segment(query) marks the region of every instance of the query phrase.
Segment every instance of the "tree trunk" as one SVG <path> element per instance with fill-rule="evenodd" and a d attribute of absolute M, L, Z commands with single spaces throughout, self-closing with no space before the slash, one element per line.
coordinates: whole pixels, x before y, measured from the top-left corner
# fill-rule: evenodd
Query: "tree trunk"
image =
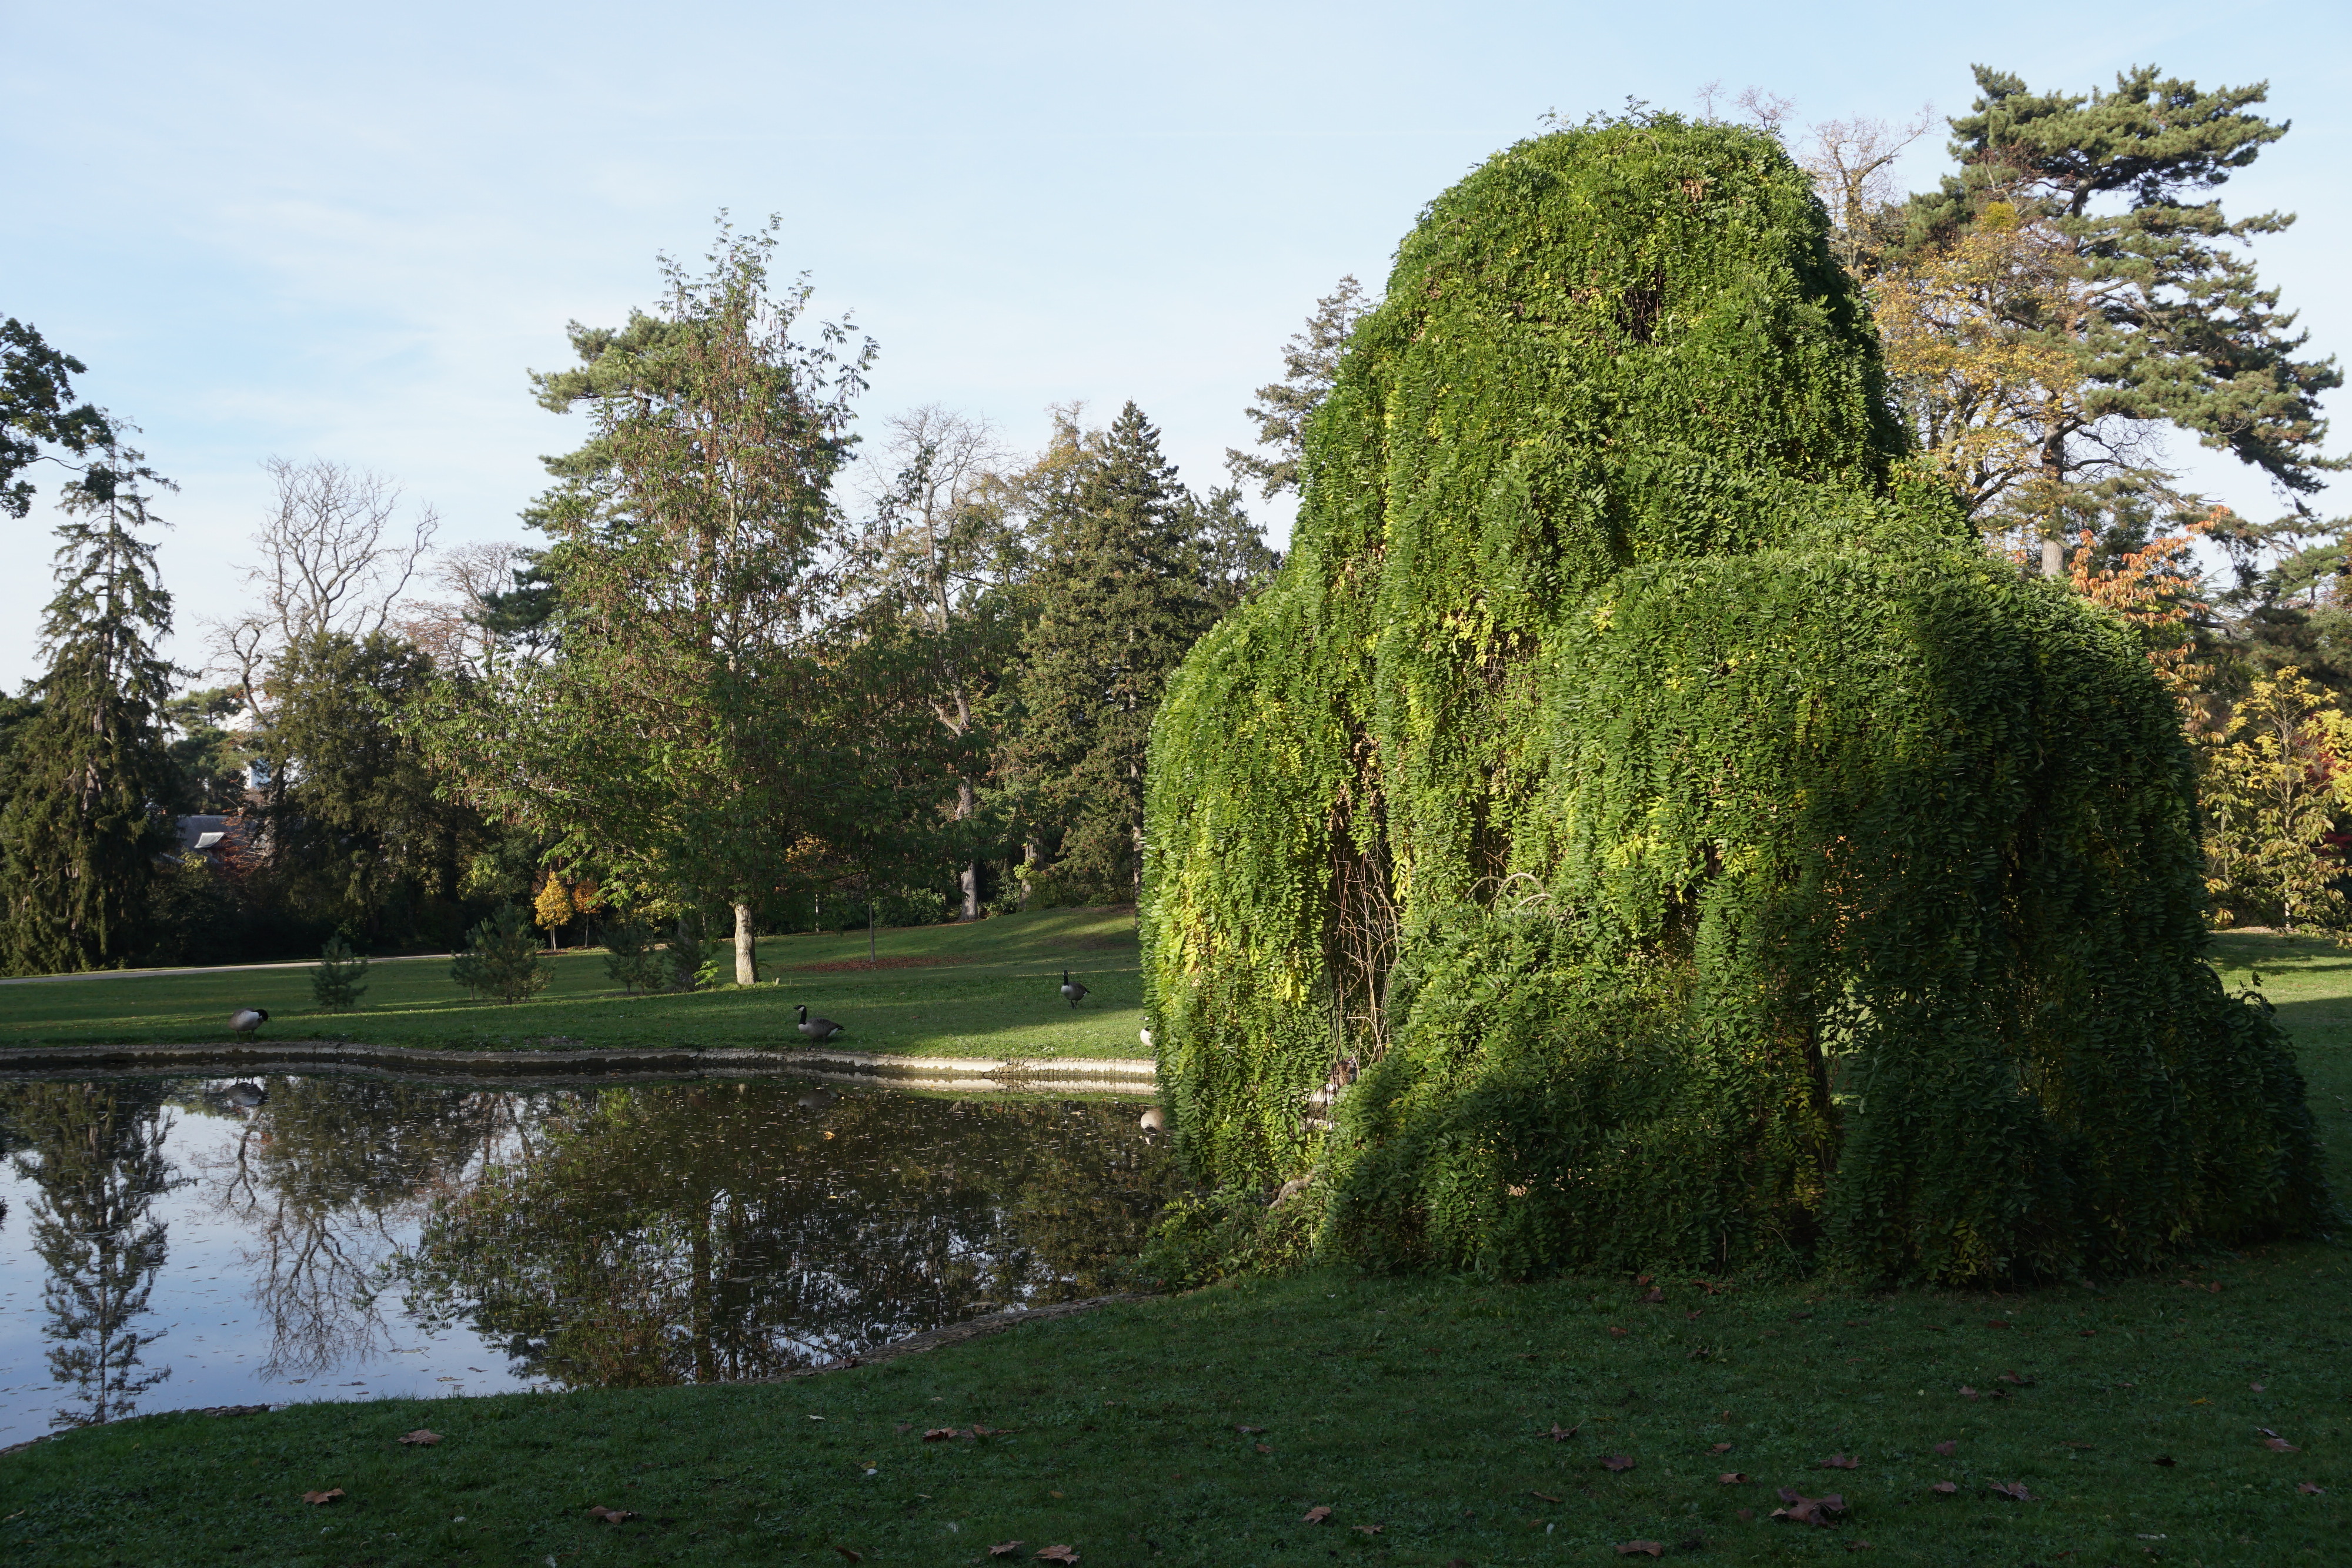
<path fill-rule="evenodd" d="M 1023 863 L 1019 874 L 1019 894 L 1018 909 L 1026 912 L 1032 885 L 1031 876 L 1038 865 L 1042 856 L 1042 846 L 1034 838 L 1024 841 Z"/>
<path fill-rule="evenodd" d="M 875 901 L 869 893 L 869 967 L 876 963 L 876 929 L 877 920 Z"/>
<path fill-rule="evenodd" d="M 960 920 L 968 922 L 979 917 L 979 865 L 977 861 L 970 861 L 961 868 L 959 878 L 961 898 Z M 956 821 L 969 821 L 976 808 L 975 793 L 970 780 L 959 780 Z"/>
<path fill-rule="evenodd" d="M 2042 574 L 2047 578 L 2057 578 L 2064 575 L 2063 546 L 2055 538 L 2043 540 L 2042 544 Z"/>
<path fill-rule="evenodd" d="M 738 901 L 733 904 L 734 923 L 735 982 L 740 986 L 749 986 L 756 983 L 757 972 L 752 908 L 749 903 Z"/>

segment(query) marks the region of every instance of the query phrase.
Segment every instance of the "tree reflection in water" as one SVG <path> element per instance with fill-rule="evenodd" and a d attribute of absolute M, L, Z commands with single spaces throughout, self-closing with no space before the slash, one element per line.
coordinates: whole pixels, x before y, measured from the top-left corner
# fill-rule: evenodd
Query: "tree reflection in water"
<path fill-rule="evenodd" d="M 378 1303 L 404 1229 L 418 1221 L 434 1194 L 456 1189 L 501 1147 L 526 1146 L 533 1111 L 543 1096 L 341 1077 L 272 1078 L 265 1103 L 241 1113 L 246 1126 L 226 1156 L 202 1162 L 216 1180 L 213 1207 L 245 1224 L 252 1239 L 239 1260 L 254 1270 L 251 1299 L 270 1328 L 270 1354 L 258 1371 L 264 1379 L 310 1375 L 365 1362 L 390 1348 L 391 1333 Z"/>
<path fill-rule="evenodd" d="M 792 1086 L 761 1083 L 607 1089 L 551 1116 L 538 1139 L 437 1200 L 404 1269 L 411 1307 L 432 1320 L 463 1320 L 517 1359 L 517 1372 L 570 1385 L 638 1385 L 756 1377 L 851 1353 L 1003 1305 L 1071 1299 L 1118 1289 L 1175 1176 L 1168 1155 L 1136 1134 L 1132 1107 L 1059 1102 L 950 1102 L 882 1091 L 806 1096 Z"/>
<path fill-rule="evenodd" d="M 149 1212 L 154 1199 L 179 1184 L 163 1151 L 169 1126 L 160 1084 L 12 1083 L 0 1087 L 16 1174 L 37 1189 L 29 1212 L 31 1241 L 46 1270 L 43 1289 L 48 1366 L 58 1383 L 73 1385 L 79 1403 L 58 1409 L 50 1423 L 58 1427 L 92 1425 L 135 1415 L 138 1396 L 169 1376 L 170 1367 L 144 1368 L 142 1353 L 161 1335 L 138 1330 L 167 1250 L 164 1228 Z"/>

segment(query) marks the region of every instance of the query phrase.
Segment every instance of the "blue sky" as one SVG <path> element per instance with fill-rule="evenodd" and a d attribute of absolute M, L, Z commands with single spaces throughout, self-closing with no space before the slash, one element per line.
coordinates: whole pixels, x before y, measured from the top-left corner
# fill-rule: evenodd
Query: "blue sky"
<path fill-rule="evenodd" d="M 1317 297 L 1348 271 L 1376 286 L 1421 204 L 1494 150 L 1535 131 L 1547 110 L 1575 117 L 1634 97 L 1687 110 L 1700 84 L 1759 85 L 1796 100 L 1793 120 L 1966 110 L 1972 61 L 2018 71 L 2036 87 L 2085 89 L 2141 61 L 2211 84 L 2263 79 L 2294 131 L 2227 189 L 2231 211 L 2297 210 L 2302 221 L 2257 254 L 2322 350 L 2352 356 L 2344 256 L 2352 249 L 2352 7 L 2314 3 L 1953 7 L 1557 5 L 817 5 L 778 4 L 58 6 L 0 0 L 0 306 L 89 364 L 84 393 L 142 425 L 151 460 L 181 483 L 162 560 L 182 611 L 179 657 L 198 660 L 198 622 L 238 608 L 236 565 L 268 495 L 263 458 L 323 456 L 386 472 L 443 515 L 445 541 L 524 538 L 514 513 L 543 483 L 537 458 L 578 438 L 530 402 L 524 371 L 563 363 L 565 321 L 614 322 L 656 293 L 656 251 L 699 256 L 717 210 L 783 216 L 782 265 L 812 273 L 820 315 L 850 311 L 881 346 L 867 420 L 933 401 L 991 417 L 1016 446 L 1042 441 L 1047 403 L 1080 398 L 1104 416 L 1132 397 L 1155 419 L 1189 482 L 1204 488 L 1249 433 L 1241 411 Z M 0 680 L 12 689 L 33 672 L 48 513 L 37 507 L 0 581 Z M 2277 510 L 2262 484 L 2204 463 L 2199 478 L 2255 517 Z M 1938 134 L 1914 152 L 1906 183 L 1925 186 L 1946 163 Z"/>

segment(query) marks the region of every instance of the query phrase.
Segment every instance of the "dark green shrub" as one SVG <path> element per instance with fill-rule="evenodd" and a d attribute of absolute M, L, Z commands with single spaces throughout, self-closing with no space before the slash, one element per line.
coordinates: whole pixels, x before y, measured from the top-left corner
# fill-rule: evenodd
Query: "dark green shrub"
<path fill-rule="evenodd" d="M 511 1004 L 527 998 L 547 986 L 551 972 L 535 932 L 520 908 L 510 903 L 502 904 L 487 919 L 478 924 L 468 932 L 468 950 L 457 956 L 451 967 L 451 979 L 480 997 Z"/>
<path fill-rule="evenodd" d="M 310 974 L 316 1006 L 322 1010 L 340 1011 L 354 1008 L 367 988 L 364 982 L 369 967 L 368 959 L 356 957 L 350 944 L 341 932 L 330 937 L 322 949 L 321 961 Z"/>
<path fill-rule="evenodd" d="M 678 916 L 670 932 L 664 956 L 666 972 L 662 977 L 671 990 L 688 993 L 708 982 L 705 972 L 715 961 L 709 945 L 703 941 L 698 916 L 689 913 Z"/>
<path fill-rule="evenodd" d="M 602 926 L 600 934 L 605 949 L 604 964 L 609 977 L 632 994 L 666 986 L 668 977 L 667 959 L 654 946 L 654 930 L 644 921 L 633 914 L 617 917 Z"/>
<path fill-rule="evenodd" d="M 1504 152 L 1433 204 L 1307 431 L 1305 494 L 1291 558 L 1274 585 L 1202 641 L 1172 683 L 1154 731 L 1145 907 L 1146 993 L 1176 1144 L 1198 1179 L 1242 1188 L 1321 1168 L 1333 1249 L 1390 1266 L 1469 1267 L 1517 1275 L 1571 1266 L 1833 1268 L 1865 1278 L 1992 1281 L 2146 1264 L 2179 1247 L 2306 1230 L 2328 1211 L 2301 1086 L 2274 1026 L 2222 991 L 2202 959 L 2197 827 L 2178 714 L 2119 622 L 1985 557 L 1948 497 L 1906 481 L 1869 324 L 1802 175 L 1767 137 L 1664 119 L 1549 135 Z"/>

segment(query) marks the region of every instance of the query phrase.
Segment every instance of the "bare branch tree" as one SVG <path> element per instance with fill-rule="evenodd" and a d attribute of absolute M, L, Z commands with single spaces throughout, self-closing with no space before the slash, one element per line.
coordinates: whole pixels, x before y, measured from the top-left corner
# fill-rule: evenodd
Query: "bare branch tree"
<path fill-rule="evenodd" d="M 490 623 L 493 600 L 513 589 L 515 574 L 530 558 L 530 547 L 512 541 L 463 543 L 441 551 L 429 578 L 447 597 L 402 601 L 393 625 L 446 669 L 484 671 L 491 663 L 499 642 Z"/>
<path fill-rule="evenodd" d="M 1809 142 L 1797 160 L 1814 181 L 1837 230 L 1833 240 L 1841 261 L 1850 268 L 1862 268 L 1874 260 L 1878 248 L 1873 237 L 1875 218 L 1903 199 L 1891 167 L 1901 154 L 1928 131 L 1934 120 L 1932 105 L 1924 105 L 1916 117 L 1899 126 L 1868 117 L 1822 121 L 1811 126 Z"/>

